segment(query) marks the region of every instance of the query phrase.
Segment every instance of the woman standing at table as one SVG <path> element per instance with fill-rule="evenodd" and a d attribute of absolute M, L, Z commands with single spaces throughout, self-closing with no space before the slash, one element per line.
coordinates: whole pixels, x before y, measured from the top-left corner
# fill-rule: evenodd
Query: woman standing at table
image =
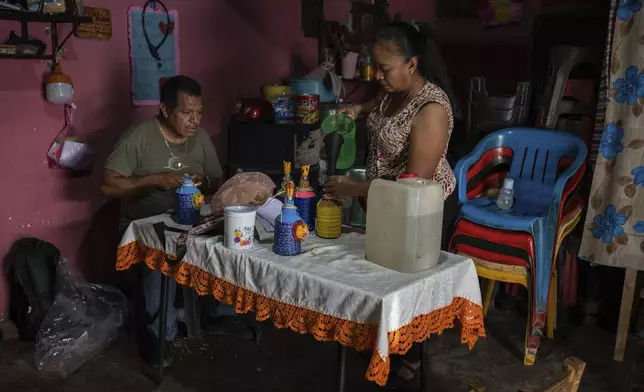
<path fill-rule="evenodd" d="M 443 223 L 443 250 L 449 240 L 448 231 L 457 211 L 457 200 L 452 196 L 456 183 L 455 176 L 446 159 L 449 141 L 453 127 L 453 107 L 454 99 L 447 71 L 433 34 L 428 26 L 421 27 L 413 23 L 396 22 L 385 27 L 377 34 L 372 49 L 376 78 L 380 83 L 381 89 L 374 101 L 349 107 L 342 111 L 354 119 L 361 115 L 368 115 L 367 121 L 368 133 L 367 172 L 368 181 L 361 181 L 345 176 L 331 176 L 325 184 L 325 193 L 335 196 L 367 197 L 370 181 L 376 178 L 393 178 L 404 173 L 414 173 L 423 178 L 434 180 L 442 185 L 445 200 Z M 406 380 L 413 378 L 419 369 L 419 362 L 402 360 L 399 364 L 398 376 Z"/>
<path fill-rule="evenodd" d="M 423 178 L 434 180 L 442 185 L 445 200 L 443 242 L 449 239 L 445 231 L 451 224 L 457 209 L 457 200 L 452 196 L 456 183 L 455 176 L 446 159 L 448 145 L 453 127 L 453 97 L 450 80 L 438 46 L 429 27 L 401 22 L 395 22 L 385 27 L 377 34 L 372 49 L 376 78 L 380 83 L 381 88 L 375 100 L 341 110 L 354 119 L 361 115 L 368 115 L 367 122 L 368 133 L 367 170 L 368 180 L 362 181 L 346 176 L 331 176 L 325 184 L 325 193 L 335 196 L 350 196 L 366 198 L 371 180 L 377 178 L 393 178 L 404 173 L 414 173 Z"/>

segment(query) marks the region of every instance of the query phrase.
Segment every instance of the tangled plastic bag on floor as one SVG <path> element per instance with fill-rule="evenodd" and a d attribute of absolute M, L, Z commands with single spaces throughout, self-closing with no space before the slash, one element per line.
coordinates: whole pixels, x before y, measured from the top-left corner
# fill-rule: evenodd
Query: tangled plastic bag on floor
<path fill-rule="evenodd" d="M 43 375 L 65 377 L 75 371 L 94 356 L 100 353 L 117 338 L 119 327 L 125 322 L 127 310 L 127 300 L 121 292 L 113 287 L 89 283 L 73 272 L 66 259 L 60 258 L 57 268 L 57 293 L 54 301 L 41 325 L 37 338 L 34 358 L 36 367 Z"/>

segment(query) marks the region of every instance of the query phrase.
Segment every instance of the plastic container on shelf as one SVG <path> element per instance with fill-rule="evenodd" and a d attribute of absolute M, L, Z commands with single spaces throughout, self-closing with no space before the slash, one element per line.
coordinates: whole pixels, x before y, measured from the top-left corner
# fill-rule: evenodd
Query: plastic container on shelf
<path fill-rule="evenodd" d="M 336 101 L 337 95 L 333 93 L 332 89 L 325 86 L 324 78 L 319 80 L 311 79 L 312 80 L 304 79 L 293 79 L 288 82 L 291 87 L 294 95 L 304 95 L 308 94 L 315 95 L 320 95 L 320 103 L 327 103 Z"/>
<path fill-rule="evenodd" d="M 269 101 L 273 107 L 274 113 L 274 121 L 277 123 L 290 123 L 294 122 L 295 118 L 295 103 L 292 94 L 291 90 L 288 86 L 286 89 L 280 91 L 280 93 L 273 91 L 276 95 L 271 95 L 271 99 Z"/>
<path fill-rule="evenodd" d="M 368 199 L 365 243 L 366 259 L 381 266 L 404 273 L 414 273 L 434 267 L 438 262 L 440 255 L 444 199 L 442 187 L 439 183 L 429 180 L 418 178 L 415 174 L 401 175 L 397 181 L 377 179 L 373 180 L 368 191 Z"/>
<path fill-rule="evenodd" d="M 263 86 L 262 91 L 265 100 L 271 101 L 275 98 L 280 96 L 285 95 L 290 93 L 290 87 L 287 85 L 268 84 Z"/>

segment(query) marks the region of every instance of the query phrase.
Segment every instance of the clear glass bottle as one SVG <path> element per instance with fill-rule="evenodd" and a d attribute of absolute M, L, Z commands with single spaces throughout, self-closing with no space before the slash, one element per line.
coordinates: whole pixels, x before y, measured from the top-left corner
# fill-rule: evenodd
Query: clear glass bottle
<path fill-rule="evenodd" d="M 497 200 L 497 207 L 502 210 L 506 211 L 511 209 L 513 205 L 514 200 L 513 179 L 509 178 L 506 178 L 500 191 Z"/>

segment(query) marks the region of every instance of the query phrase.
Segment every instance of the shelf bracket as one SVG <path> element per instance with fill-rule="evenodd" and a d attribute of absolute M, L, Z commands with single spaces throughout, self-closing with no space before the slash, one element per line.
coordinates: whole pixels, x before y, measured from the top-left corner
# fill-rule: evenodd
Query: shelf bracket
<path fill-rule="evenodd" d="M 20 21 L 21 27 L 21 37 L 25 42 L 29 40 L 28 23 L 27 21 L 23 20 Z"/>
<path fill-rule="evenodd" d="M 80 23 L 74 23 L 72 24 L 72 28 L 70 31 L 65 37 L 59 45 L 57 45 L 56 50 L 57 51 L 58 51 L 63 48 L 63 47 L 65 44 L 69 39 L 75 33 L 77 29 L 80 25 Z"/>

